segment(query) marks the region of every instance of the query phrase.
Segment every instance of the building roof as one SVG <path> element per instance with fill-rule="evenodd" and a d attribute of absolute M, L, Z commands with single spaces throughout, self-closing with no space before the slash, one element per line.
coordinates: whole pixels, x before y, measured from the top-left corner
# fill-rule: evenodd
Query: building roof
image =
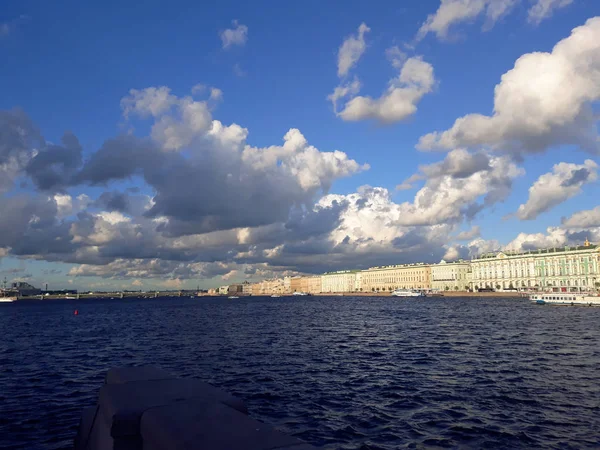
<path fill-rule="evenodd" d="M 418 262 L 420 263 L 402 264 L 397 265 L 381 266 L 377 266 L 369 268 L 362 271 L 384 270 L 406 268 L 416 268 L 429 267 L 432 265 L 428 263 Z"/>
<path fill-rule="evenodd" d="M 327 272 L 322 274 L 321 276 L 330 275 L 334 275 L 353 274 L 361 271 L 359 270 L 343 270 L 345 271 L 341 271 Z"/>
<path fill-rule="evenodd" d="M 445 261 L 443 258 L 439 263 L 430 265 L 433 266 L 431 267 L 443 265 L 462 264 L 470 264 L 470 261 L 461 259 L 453 261 Z"/>
<path fill-rule="evenodd" d="M 503 254 L 507 256 L 534 255 L 546 254 L 561 253 L 572 251 L 576 251 L 591 250 L 600 249 L 600 245 L 593 245 L 588 242 L 587 245 L 571 246 L 549 248 L 525 251 L 511 251 L 509 250 L 492 252 L 480 255 L 480 256 L 473 259 L 492 259 L 498 257 L 498 255 Z"/>

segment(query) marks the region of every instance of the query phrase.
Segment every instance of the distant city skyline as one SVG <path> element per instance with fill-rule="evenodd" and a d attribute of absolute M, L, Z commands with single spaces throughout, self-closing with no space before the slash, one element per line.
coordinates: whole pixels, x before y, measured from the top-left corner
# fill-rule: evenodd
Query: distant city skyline
<path fill-rule="evenodd" d="M 0 277 L 57 289 L 203 289 L 229 283 L 393 264 L 464 259 L 495 249 L 523 250 L 600 241 L 598 101 L 600 90 L 600 3 L 589 0 L 556 1 L 532 0 L 464 2 L 457 0 L 428 0 L 400 5 L 390 0 L 371 5 L 359 1 L 291 4 L 229 2 L 206 7 L 193 1 L 173 1 L 167 9 L 157 3 L 123 4 L 110 0 L 99 6 L 67 0 L 60 8 L 47 2 L 7 1 L 0 14 L 0 82 L 6 88 L 0 101 Z"/>

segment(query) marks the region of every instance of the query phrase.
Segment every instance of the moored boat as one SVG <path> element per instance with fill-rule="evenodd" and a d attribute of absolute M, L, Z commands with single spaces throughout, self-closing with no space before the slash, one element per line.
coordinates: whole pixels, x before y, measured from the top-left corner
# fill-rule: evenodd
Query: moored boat
<path fill-rule="evenodd" d="M 229 296 L 228 299 L 239 299 L 239 296 Z"/>
<path fill-rule="evenodd" d="M 15 294 L 17 292 L 7 289 L 7 283 L 6 276 L 4 279 L 2 288 L 0 288 L 0 302 L 13 302 L 17 300 L 18 299 L 18 295 L 12 295 L 10 294 Z"/>
<path fill-rule="evenodd" d="M 600 296 L 596 295 L 556 292 L 551 292 L 549 293 L 536 293 L 529 296 L 530 301 L 537 304 L 573 305 L 600 306 Z"/>
<path fill-rule="evenodd" d="M 295 292 L 291 295 L 298 296 L 307 296 L 310 294 L 306 292 Z"/>
<path fill-rule="evenodd" d="M 422 292 L 409 290 L 401 289 L 397 289 L 393 291 L 392 291 L 391 295 L 393 296 L 400 297 L 423 297 L 424 295 Z"/>

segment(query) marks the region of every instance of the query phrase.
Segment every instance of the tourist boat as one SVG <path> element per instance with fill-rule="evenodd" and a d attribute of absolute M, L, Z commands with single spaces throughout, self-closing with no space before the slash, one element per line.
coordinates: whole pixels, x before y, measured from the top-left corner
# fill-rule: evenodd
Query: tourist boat
<path fill-rule="evenodd" d="M 397 289 L 391 292 L 392 297 L 393 296 L 400 297 L 422 297 L 425 295 L 421 292 L 409 290 Z"/>
<path fill-rule="evenodd" d="M 551 292 L 547 293 L 537 293 L 529 295 L 529 300 L 537 304 L 573 305 L 600 306 L 600 296 L 596 295 L 590 295 L 573 293 L 555 292 Z"/>
<path fill-rule="evenodd" d="M 0 302 L 12 302 L 17 301 L 18 297 L 14 295 L 8 295 L 15 292 L 8 289 L 7 288 L 7 283 L 6 276 L 4 279 L 2 288 L 0 288 Z"/>

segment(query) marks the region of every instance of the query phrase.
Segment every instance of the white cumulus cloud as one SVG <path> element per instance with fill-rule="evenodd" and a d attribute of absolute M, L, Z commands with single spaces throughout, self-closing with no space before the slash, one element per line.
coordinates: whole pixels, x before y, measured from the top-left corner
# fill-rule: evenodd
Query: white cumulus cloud
<path fill-rule="evenodd" d="M 481 231 L 480 226 L 473 226 L 470 230 L 464 231 L 458 234 L 455 239 L 460 241 L 461 240 L 466 241 L 475 239 L 479 237 L 481 233 Z"/>
<path fill-rule="evenodd" d="M 486 21 L 483 29 L 488 29 L 492 27 L 498 19 L 505 15 L 513 9 L 518 0 L 441 0 L 440 6 L 434 14 L 429 15 L 419 30 L 416 39 L 418 41 L 424 38 L 428 33 L 432 33 L 436 35 L 438 39 L 444 39 L 448 38 L 450 28 L 459 23 L 472 21 L 481 15 L 485 15 Z"/>
<path fill-rule="evenodd" d="M 367 96 L 351 96 L 343 108 L 337 115 L 347 121 L 356 121 L 372 119 L 387 124 L 403 120 L 414 114 L 417 109 L 417 105 L 424 95 L 431 92 L 435 84 L 434 70 L 432 65 L 424 61 L 419 56 L 407 59 L 402 66 L 399 76 L 390 80 L 387 90 L 378 98 L 374 98 Z M 356 93 L 358 85 L 351 85 L 337 88 L 329 98 L 336 107 L 336 102 L 343 95 Z"/>
<path fill-rule="evenodd" d="M 575 28 L 569 36 L 558 43 L 550 53 L 540 52 L 525 54 L 517 60 L 513 69 L 503 75 L 495 90 L 493 115 L 471 114 L 458 119 L 448 131 L 436 132 L 421 137 L 418 147 L 423 150 L 465 147 L 473 148 L 484 147 L 514 153 L 540 152 L 555 145 L 575 145 L 594 153 L 600 152 L 597 125 L 597 117 L 592 107 L 600 98 L 600 16 L 588 20 L 585 25 Z"/>
<path fill-rule="evenodd" d="M 351 68 L 355 65 L 366 50 L 365 33 L 369 32 L 370 28 L 363 22 L 359 27 L 356 35 L 352 35 L 345 39 L 338 51 L 338 76 L 343 77 L 347 75 Z"/>
<path fill-rule="evenodd" d="M 147 117 L 151 116 L 156 117 L 166 112 L 177 103 L 177 97 L 171 94 L 171 89 L 165 86 L 159 87 L 151 87 L 141 90 L 135 89 L 131 89 L 128 96 L 124 97 L 121 101 L 121 107 L 124 115 L 127 119 L 133 112 L 141 117 Z M 199 85 L 193 87 L 193 92 L 197 92 Z"/>
<path fill-rule="evenodd" d="M 179 150 L 188 145 L 196 138 L 203 135 L 210 129 L 212 122 L 212 117 L 208 103 L 204 101 L 196 101 L 190 96 L 178 97 L 170 93 L 170 88 L 164 87 L 151 87 L 140 90 L 132 89 L 129 94 L 121 100 L 121 106 L 125 118 L 129 118 L 133 114 L 143 118 L 152 117 L 156 120 L 152 128 L 151 135 L 154 140 L 160 143 L 165 150 Z M 210 100 L 221 100 L 222 92 L 216 88 L 210 88 Z M 191 91 L 198 93 L 198 84 Z"/>
<path fill-rule="evenodd" d="M 529 189 L 529 197 L 526 203 L 520 205 L 516 214 L 519 219 L 524 220 L 531 220 L 536 218 L 540 214 L 581 193 L 583 185 L 593 182 L 597 180 L 597 170 L 598 166 L 593 160 L 587 160 L 580 165 L 562 162 L 553 166 L 553 171 L 540 176 Z"/>
<path fill-rule="evenodd" d="M 529 9 L 528 14 L 528 20 L 529 22 L 537 25 L 542 21 L 552 16 L 554 11 L 567 6 L 573 3 L 573 0 L 537 0 L 535 4 Z"/>
<path fill-rule="evenodd" d="M 570 218 L 564 219 L 562 223 L 563 227 L 568 228 L 587 228 L 596 227 L 600 228 L 600 205 L 590 210 L 585 210 L 574 213 Z"/>
<path fill-rule="evenodd" d="M 400 204 L 402 211 L 399 220 L 406 225 L 424 225 L 461 222 L 463 218 L 471 218 L 482 209 L 504 200 L 511 191 L 513 179 L 525 174 L 523 170 L 507 157 L 489 157 L 477 154 L 471 155 L 462 150 L 454 150 L 441 162 L 420 167 L 420 173 L 414 175 L 405 183 L 408 184 L 417 179 L 426 179 L 425 185 L 416 193 L 413 201 Z"/>
<path fill-rule="evenodd" d="M 220 34 L 220 37 L 222 41 L 222 49 L 228 49 L 234 46 L 243 46 L 247 42 L 248 36 L 248 26 L 241 24 L 236 20 L 232 20 L 233 28 L 223 30 Z"/>

